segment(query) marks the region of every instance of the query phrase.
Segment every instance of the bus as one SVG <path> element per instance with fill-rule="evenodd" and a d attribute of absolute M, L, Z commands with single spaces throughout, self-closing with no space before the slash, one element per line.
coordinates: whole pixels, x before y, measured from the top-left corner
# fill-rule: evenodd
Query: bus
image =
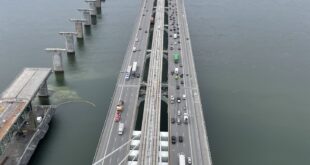
<path fill-rule="evenodd" d="M 127 71 L 126 69 L 125 79 L 128 80 L 129 80 L 132 68 L 132 66 L 128 66 Z"/>
<path fill-rule="evenodd" d="M 180 58 L 180 54 L 178 53 L 174 53 L 173 58 L 174 56 L 174 62 L 177 63 L 178 63 Z"/>

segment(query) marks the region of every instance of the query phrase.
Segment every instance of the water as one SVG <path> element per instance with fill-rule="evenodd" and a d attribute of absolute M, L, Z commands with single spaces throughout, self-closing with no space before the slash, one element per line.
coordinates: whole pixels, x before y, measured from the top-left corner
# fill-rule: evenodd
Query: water
<path fill-rule="evenodd" d="M 239 0 L 224 0 L 216 1 L 194 0 L 186 0 L 187 14 L 201 93 L 214 165 L 302 165 L 309 164 L 310 160 L 308 154 L 310 150 L 309 108 L 310 87 L 309 65 L 310 59 L 309 54 L 310 33 L 309 12 L 310 1 L 304 0 L 261 0 L 257 1 Z M 55 104 L 70 100 L 88 100 L 94 103 L 96 107 L 84 103 L 68 104 L 59 107 L 53 119 L 48 133 L 37 149 L 30 165 L 58 165 L 73 164 L 80 165 L 91 164 L 109 105 L 116 81 L 138 11 L 139 0 L 108 0 L 103 5 L 102 16 L 97 25 L 92 28 L 91 35 L 85 37 L 84 45 L 77 47 L 76 58 L 70 61 L 64 56 L 65 71 L 64 82 L 57 82 L 53 74 L 49 80 L 49 88 L 53 94 L 50 101 Z M 0 8 L 0 91 L 4 90 L 20 71 L 25 67 L 50 67 L 52 63 L 51 56 L 43 50 L 48 47 L 64 47 L 64 38 L 57 34 L 60 31 L 73 31 L 73 24 L 67 20 L 73 18 L 80 18 L 81 14 L 76 9 L 88 6 L 81 0 L 34 0 L 30 1 L 2 0 Z"/>

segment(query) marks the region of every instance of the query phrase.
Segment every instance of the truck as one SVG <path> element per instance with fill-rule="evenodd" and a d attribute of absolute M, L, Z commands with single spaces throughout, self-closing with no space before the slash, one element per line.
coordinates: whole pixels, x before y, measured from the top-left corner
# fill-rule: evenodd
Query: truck
<path fill-rule="evenodd" d="M 174 53 L 173 55 L 174 59 L 174 63 L 178 64 L 176 63 L 178 63 L 180 58 L 180 54 L 178 53 Z"/>
<path fill-rule="evenodd" d="M 180 153 L 179 156 L 179 165 L 186 165 L 186 159 L 184 154 Z"/>
<path fill-rule="evenodd" d="M 115 122 L 119 122 L 121 118 L 121 113 L 118 111 L 116 111 L 114 119 Z"/>
<path fill-rule="evenodd" d="M 125 78 L 127 80 L 129 80 L 132 68 L 132 66 L 128 66 L 126 71 Z"/>
<path fill-rule="evenodd" d="M 131 71 L 133 76 L 137 75 L 136 74 L 137 68 L 137 63 L 138 62 L 134 61 L 132 67 L 132 71 Z"/>
<path fill-rule="evenodd" d="M 116 111 L 118 112 L 122 112 L 124 110 L 123 105 L 124 103 L 121 99 L 118 104 L 116 106 Z"/>
<path fill-rule="evenodd" d="M 124 128 L 124 123 L 119 123 L 118 134 L 121 135 L 123 134 Z"/>
<path fill-rule="evenodd" d="M 173 35 L 174 39 L 176 39 L 178 37 L 176 33 Z"/>
<path fill-rule="evenodd" d="M 188 124 L 188 118 L 189 120 L 188 116 L 188 113 L 184 113 L 184 123 L 187 124 Z"/>

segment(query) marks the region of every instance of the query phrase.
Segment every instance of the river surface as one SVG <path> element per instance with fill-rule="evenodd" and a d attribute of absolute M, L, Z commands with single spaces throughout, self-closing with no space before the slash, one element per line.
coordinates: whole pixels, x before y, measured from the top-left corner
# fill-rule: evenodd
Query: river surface
<path fill-rule="evenodd" d="M 310 100 L 310 73 L 310 0 L 219 0 L 215 1 L 205 0 L 186 0 L 186 7 L 194 55 L 212 155 L 214 165 L 306 165 L 310 163 Z M 54 73 L 49 79 L 48 85 L 51 95 L 50 100 L 53 105 L 72 100 L 86 100 L 94 103 L 96 107 L 84 103 L 66 104 L 58 108 L 51 124 L 49 132 L 40 144 L 30 162 L 31 165 L 82 165 L 91 164 L 113 93 L 116 81 L 138 12 L 140 2 L 136 0 L 106 0 L 102 8 L 102 14 L 98 20 L 97 25 L 91 28 L 91 33 L 86 36 L 83 44 L 78 44 L 75 58 L 64 57 L 65 72 L 63 81 L 56 80 Z M 24 67 L 52 67 L 52 56 L 43 50 L 49 47 L 64 47 L 64 38 L 57 32 L 74 30 L 73 23 L 69 22 L 68 18 L 80 18 L 81 14 L 75 9 L 89 7 L 83 0 L 0 0 L 0 91 L 4 90 Z"/>

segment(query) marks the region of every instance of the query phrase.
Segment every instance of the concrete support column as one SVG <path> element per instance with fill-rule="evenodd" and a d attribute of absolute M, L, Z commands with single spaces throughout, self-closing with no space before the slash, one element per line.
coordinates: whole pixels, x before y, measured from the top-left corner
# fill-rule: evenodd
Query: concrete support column
<path fill-rule="evenodd" d="M 82 19 L 70 19 L 70 21 L 75 23 L 75 27 L 77 35 L 76 34 L 77 38 L 82 39 L 83 37 L 83 22 L 86 22 L 86 20 Z"/>
<path fill-rule="evenodd" d="M 96 0 L 86 0 L 85 2 L 89 3 L 90 10 L 91 9 L 93 10 L 90 12 L 93 24 L 97 23 L 96 22 L 97 9 L 96 4 Z"/>
<path fill-rule="evenodd" d="M 64 36 L 66 41 L 66 45 L 65 43 L 66 46 L 67 54 L 74 54 L 75 52 L 74 40 L 73 36 L 77 35 L 77 33 L 75 32 L 59 32 L 59 34 Z"/>
<path fill-rule="evenodd" d="M 39 96 L 48 96 L 48 89 L 46 79 L 42 84 L 39 90 Z"/>
<path fill-rule="evenodd" d="M 52 52 L 53 54 L 52 53 L 53 57 L 53 68 L 54 72 L 64 72 L 63 68 L 62 57 L 62 52 L 65 52 L 66 50 L 67 49 L 55 48 L 46 48 L 45 50 L 49 52 Z"/>
<path fill-rule="evenodd" d="M 94 10 L 90 9 L 78 9 L 78 11 L 81 11 L 85 20 L 84 26 L 87 27 L 91 26 L 91 12 Z"/>
<path fill-rule="evenodd" d="M 95 5 L 97 9 L 100 8 L 101 8 L 101 0 L 96 0 L 96 1 Z"/>

